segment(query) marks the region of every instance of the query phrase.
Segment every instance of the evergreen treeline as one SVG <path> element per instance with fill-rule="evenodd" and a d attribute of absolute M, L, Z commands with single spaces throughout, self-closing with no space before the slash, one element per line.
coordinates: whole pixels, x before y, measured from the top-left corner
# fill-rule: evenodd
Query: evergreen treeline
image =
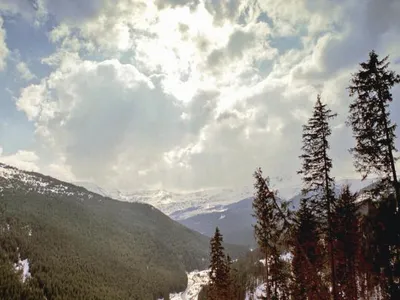
<path fill-rule="evenodd" d="M 388 57 L 381 59 L 371 50 L 368 61 L 360 64 L 360 70 L 352 76 L 349 94 L 353 99 L 349 106 L 349 113 L 347 125 L 351 127 L 356 145 L 349 150 L 353 155 L 355 168 L 364 180 L 369 176 L 376 176 L 380 179 L 368 192 L 364 191 L 361 198 L 358 194 L 352 194 L 349 187 L 345 186 L 338 197 L 335 193 L 335 180 L 331 175 L 333 162 L 329 155 L 330 120 L 336 116 L 318 95 L 311 117 L 303 127 L 301 165 L 300 173 L 303 183 L 302 198 L 299 210 L 295 213 L 290 212 L 284 203 L 278 202 L 274 191 L 270 190 L 268 177 L 264 179 L 261 168 L 255 171 L 255 192 L 253 204 L 254 214 L 257 222 L 254 226 L 255 235 L 264 264 L 261 268 L 248 270 L 238 263 L 228 264 L 221 248 L 215 247 L 215 243 L 223 239 L 218 229 L 211 243 L 211 281 L 201 294 L 204 299 L 243 299 L 255 288 L 254 283 L 262 285 L 265 300 L 287 299 L 300 300 L 331 299 L 335 300 L 380 299 L 400 299 L 400 189 L 396 171 L 395 124 L 390 120 L 389 103 L 393 100 L 389 89 L 400 82 L 400 76 L 389 70 Z M 283 259 L 282 254 L 288 250 L 292 256 L 290 263 Z M 215 298 L 211 290 L 227 291 Z M 258 264 L 246 258 L 245 262 L 252 267 Z M 216 270 L 223 271 L 224 276 L 215 276 Z M 238 275 L 243 269 L 246 276 Z"/>

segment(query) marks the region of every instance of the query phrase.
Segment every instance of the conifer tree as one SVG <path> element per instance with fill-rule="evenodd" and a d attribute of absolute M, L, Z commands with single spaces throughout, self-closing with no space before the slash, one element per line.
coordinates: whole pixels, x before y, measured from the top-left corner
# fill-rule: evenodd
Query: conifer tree
<path fill-rule="evenodd" d="M 355 300 L 359 299 L 358 290 L 358 278 L 360 259 L 360 248 L 361 238 L 359 228 L 359 221 L 358 208 L 356 202 L 356 195 L 351 193 L 349 186 L 345 186 L 342 191 L 335 208 L 333 215 L 333 229 L 335 241 L 335 253 L 336 271 L 338 287 L 338 294 L 340 295 L 340 299 L 349 300 Z"/>
<path fill-rule="evenodd" d="M 327 106 L 321 102 L 320 94 L 318 95 L 316 105 L 315 103 L 313 114 L 309 119 L 307 124 L 303 126 L 303 144 L 302 149 L 303 153 L 300 157 L 302 160 L 302 168 L 298 173 L 302 175 L 303 185 L 303 194 L 305 198 L 309 203 L 316 214 L 321 217 L 321 224 L 326 234 L 328 247 L 328 253 L 330 261 L 331 280 L 333 300 L 339 299 L 337 293 L 337 287 L 335 271 L 335 264 L 333 252 L 332 221 L 331 216 L 335 198 L 334 191 L 334 180 L 330 173 L 332 166 L 332 161 L 328 154 L 329 146 L 328 138 L 331 134 L 331 130 L 328 122 L 336 116 Z"/>
<path fill-rule="evenodd" d="M 385 184 L 392 182 L 395 192 L 398 208 L 400 205 L 400 190 L 398 182 L 395 164 L 397 158 L 393 155 L 396 150 L 394 145 L 396 124 L 391 122 L 389 108 L 389 104 L 393 99 L 390 90 L 394 85 L 400 83 L 400 76 L 394 72 L 389 70 L 388 56 L 380 60 L 377 54 L 373 50 L 369 54 L 369 60 L 360 64 L 360 70 L 354 74 L 349 87 L 349 93 L 350 97 L 355 97 L 353 101 L 350 105 L 348 123 L 352 128 L 356 143 L 355 147 L 351 149 L 354 157 L 356 170 L 361 173 L 363 180 L 372 173 L 381 176 Z"/>
<path fill-rule="evenodd" d="M 318 223 L 307 202 L 303 199 L 300 204 L 300 208 L 297 214 L 298 222 L 294 230 L 294 240 L 297 241 L 293 246 L 293 254 L 292 265 L 294 280 L 292 290 L 293 297 L 298 300 L 317 299 L 322 296 L 320 292 L 321 289 L 320 282 L 316 280 L 315 274 L 319 274 L 322 269 L 322 246 L 318 237 Z"/>
<path fill-rule="evenodd" d="M 359 258 L 360 262 L 358 268 L 358 277 L 359 295 L 360 299 L 368 299 L 373 297 L 371 293 L 379 284 L 379 276 L 375 276 L 374 272 L 373 261 L 373 251 L 371 245 L 371 241 L 373 241 L 373 235 L 375 225 L 373 220 L 374 218 L 370 211 L 365 215 L 360 216 L 360 227 L 359 229 L 361 234 L 360 247 L 360 254 Z M 365 203 L 360 205 L 366 205 Z"/>
<path fill-rule="evenodd" d="M 236 289 L 234 279 L 234 271 L 232 268 L 232 260 L 230 256 L 228 255 L 226 255 L 226 260 L 225 264 L 227 276 L 228 280 L 227 281 L 228 290 L 227 295 L 228 295 L 228 299 L 234 299 L 235 297 Z"/>
<path fill-rule="evenodd" d="M 254 185 L 255 189 L 255 196 L 253 202 L 254 217 L 256 218 L 256 224 L 254 225 L 255 235 L 258 244 L 265 257 L 265 283 L 266 291 L 265 289 L 266 299 L 272 299 L 273 293 L 272 287 L 275 283 L 271 279 L 273 274 L 270 274 L 271 266 L 271 262 L 279 258 L 279 255 L 277 250 L 277 246 L 280 240 L 283 222 L 275 204 L 274 192 L 269 190 L 268 183 L 268 178 L 264 178 L 260 167 L 254 172 L 254 177 L 256 181 Z"/>
<path fill-rule="evenodd" d="M 210 255 L 210 270 L 209 275 L 210 281 L 208 293 L 208 299 L 215 300 L 228 300 L 229 298 L 230 281 L 229 274 L 229 264 L 227 263 L 227 259 L 224 253 L 224 248 L 222 245 L 223 241 L 223 237 L 217 226 L 214 236 L 211 238 L 210 245 L 211 250 Z"/>
<path fill-rule="evenodd" d="M 371 267 L 371 273 L 370 279 L 373 284 L 369 283 L 369 294 L 376 293 L 376 286 L 379 286 L 381 299 L 387 300 L 392 299 L 400 299 L 400 220 L 396 211 L 395 206 L 394 196 L 392 193 L 389 198 L 379 202 L 373 216 L 369 216 L 370 228 L 370 232 L 368 232 L 367 248 L 364 250 L 368 251 L 368 262 Z"/>

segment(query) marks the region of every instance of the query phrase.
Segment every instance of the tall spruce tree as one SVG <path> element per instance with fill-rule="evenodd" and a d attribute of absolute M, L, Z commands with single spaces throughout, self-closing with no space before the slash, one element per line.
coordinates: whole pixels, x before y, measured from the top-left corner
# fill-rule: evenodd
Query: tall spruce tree
<path fill-rule="evenodd" d="M 394 72 L 389 70 L 388 56 L 380 60 L 377 54 L 373 50 L 369 54 L 369 60 L 360 64 L 360 70 L 354 74 L 349 87 L 349 93 L 350 97 L 355 97 L 353 101 L 350 105 L 348 123 L 352 128 L 356 142 L 356 146 L 350 150 L 354 157 L 356 170 L 361 173 L 363 180 L 372 173 L 381 176 L 385 184 L 392 182 L 394 188 L 397 201 L 398 209 L 400 205 L 400 190 L 398 182 L 395 164 L 397 158 L 393 155 L 396 150 L 394 145 L 396 124 L 391 122 L 389 108 L 389 104 L 393 99 L 390 90 L 394 85 L 400 83 L 400 76 Z"/>
<path fill-rule="evenodd" d="M 208 291 L 207 295 L 209 300 L 229 300 L 230 285 L 229 266 L 227 259 L 224 253 L 224 248 L 222 245 L 223 241 L 223 237 L 217 226 L 214 236 L 210 239 L 210 270 L 209 274 L 210 282 Z"/>
<path fill-rule="evenodd" d="M 319 225 L 308 203 L 303 199 L 301 202 L 299 211 L 297 213 L 297 218 L 298 222 L 295 227 L 293 232 L 294 236 L 293 252 L 292 267 L 294 279 L 292 286 L 292 293 L 293 299 L 306 300 L 318 299 L 322 297 L 321 289 L 323 289 L 320 278 L 315 277 L 322 271 L 323 261 L 322 256 L 322 246 L 319 239 L 318 229 Z"/>
<path fill-rule="evenodd" d="M 380 299 L 388 300 L 391 299 L 400 299 L 400 220 L 395 208 L 394 194 L 390 194 L 388 199 L 384 199 L 378 203 L 373 215 L 369 216 L 370 230 L 367 243 L 368 247 L 366 250 L 368 253 L 369 265 L 372 266 L 372 273 L 370 277 L 372 281 L 369 285 L 369 294 L 371 294 L 371 289 L 379 285 Z M 376 294 L 376 288 L 372 292 Z"/>
<path fill-rule="evenodd" d="M 334 180 L 330 173 L 332 166 L 332 161 L 328 154 L 329 146 L 328 138 L 331 134 L 331 130 L 328 122 L 336 116 L 326 105 L 322 103 L 320 95 L 318 95 L 316 103 L 314 107 L 313 114 L 309 119 L 307 124 L 303 126 L 303 137 L 302 135 L 303 144 L 302 149 L 303 153 L 300 157 L 302 160 L 302 168 L 298 173 L 302 175 L 303 185 L 303 194 L 305 198 L 310 204 L 313 210 L 320 218 L 321 224 L 326 234 L 330 263 L 332 294 L 334 300 L 338 300 L 337 287 L 335 271 L 335 264 L 333 250 L 332 221 L 331 215 L 335 199 L 334 190 Z"/>
<path fill-rule="evenodd" d="M 333 228 L 335 244 L 335 252 L 336 272 L 338 287 L 338 292 L 340 299 L 347 300 L 355 300 L 359 299 L 358 288 L 358 284 L 359 266 L 361 261 L 360 256 L 360 250 L 361 238 L 359 226 L 359 220 L 358 207 L 356 201 L 356 195 L 351 192 L 349 186 L 345 186 L 342 190 L 341 194 L 337 202 L 333 215 Z"/>
<path fill-rule="evenodd" d="M 254 213 L 253 215 L 256 219 L 256 223 L 254 226 L 254 231 L 257 242 L 265 257 L 265 285 L 266 289 L 265 292 L 267 300 L 273 299 L 273 296 L 278 297 L 272 288 L 277 283 L 270 279 L 277 278 L 278 276 L 271 274 L 271 262 L 279 259 L 279 254 L 277 248 L 283 228 L 282 229 L 283 222 L 281 218 L 280 213 L 277 209 L 276 205 L 274 192 L 269 189 L 268 184 L 269 183 L 268 178 L 264 178 L 260 167 L 254 172 L 255 184 L 254 183 L 255 191 L 255 196 L 253 202 L 253 209 Z"/>
<path fill-rule="evenodd" d="M 361 216 L 360 221 L 361 242 L 360 247 L 360 263 L 358 267 L 358 282 L 359 290 L 358 292 L 360 299 L 369 299 L 373 297 L 374 288 L 375 290 L 379 285 L 379 274 L 377 277 L 374 271 L 373 261 L 374 253 L 373 249 L 372 244 L 374 233 L 374 229 L 375 225 L 373 221 L 374 217 L 370 215 L 371 213 L 370 211 L 367 215 Z"/>

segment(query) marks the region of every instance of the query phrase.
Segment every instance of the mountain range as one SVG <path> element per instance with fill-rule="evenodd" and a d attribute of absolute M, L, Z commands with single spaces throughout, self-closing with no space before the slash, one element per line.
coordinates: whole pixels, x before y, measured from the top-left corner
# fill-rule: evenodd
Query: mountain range
<path fill-rule="evenodd" d="M 253 225 L 255 220 L 252 216 L 253 187 L 246 186 L 238 188 L 232 188 L 208 189 L 192 192 L 171 192 L 164 190 L 145 190 L 129 192 L 123 192 L 116 190 L 109 191 L 89 182 L 78 182 L 75 184 L 83 186 L 89 190 L 123 201 L 132 202 L 148 203 L 156 207 L 169 216 L 187 227 L 208 236 L 212 236 L 217 226 L 219 227 L 224 236 L 225 241 L 229 243 L 244 245 L 252 248 L 256 246 L 253 234 Z M 290 202 L 290 210 L 297 210 L 302 197 L 300 184 L 293 184 L 293 178 L 270 178 L 271 185 L 278 193 L 279 198 Z M 349 185 L 352 192 L 357 192 L 370 185 L 376 180 L 370 179 L 362 181 L 359 179 L 344 179 L 336 181 L 335 192 L 338 196 L 344 185 Z"/>

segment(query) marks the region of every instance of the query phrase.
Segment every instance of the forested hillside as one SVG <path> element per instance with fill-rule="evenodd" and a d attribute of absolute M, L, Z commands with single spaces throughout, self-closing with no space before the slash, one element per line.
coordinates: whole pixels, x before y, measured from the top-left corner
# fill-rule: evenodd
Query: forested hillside
<path fill-rule="evenodd" d="M 185 288 L 187 279 L 185 271 L 205 268 L 208 260 L 208 238 L 188 229 L 172 220 L 153 207 L 145 204 L 120 202 L 91 193 L 82 188 L 34 173 L 23 172 L 4 165 L 0 165 L 0 182 L 2 213 L 1 228 L 1 275 L 0 294 L 2 299 L 25 299 L 26 295 L 36 294 L 32 299 L 117 299 L 154 299 Z M 16 276 L 11 266 L 18 261 L 18 256 L 22 259 L 28 258 L 31 277 L 23 284 L 15 280 Z M 230 246 L 233 255 L 238 254 L 243 248 Z"/>

